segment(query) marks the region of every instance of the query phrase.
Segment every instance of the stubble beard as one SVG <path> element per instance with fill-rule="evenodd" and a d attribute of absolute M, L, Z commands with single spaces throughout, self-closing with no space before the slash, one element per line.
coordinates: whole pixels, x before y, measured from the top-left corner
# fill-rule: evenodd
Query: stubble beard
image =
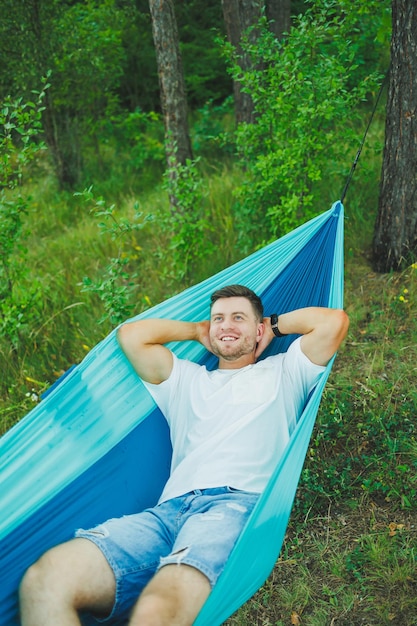
<path fill-rule="evenodd" d="M 239 359 L 242 357 L 255 352 L 257 345 L 256 340 L 251 340 L 250 338 L 246 338 L 241 344 L 239 341 L 234 342 L 230 345 L 229 343 L 219 340 L 211 343 L 212 351 L 215 356 L 220 357 L 226 361 L 234 361 Z"/>

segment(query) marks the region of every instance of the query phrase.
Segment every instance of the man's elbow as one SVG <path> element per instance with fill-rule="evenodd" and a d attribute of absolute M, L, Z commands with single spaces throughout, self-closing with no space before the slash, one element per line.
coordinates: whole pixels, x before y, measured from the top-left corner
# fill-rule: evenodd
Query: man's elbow
<path fill-rule="evenodd" d="M 116 331 L 116 338 L 121 349 L 127 353 L 129 346 L 130 348 L 137 338 L 138 333 L 137 326 L 138 322 L 132 323 L 133 322 L 123 323 Z"/>

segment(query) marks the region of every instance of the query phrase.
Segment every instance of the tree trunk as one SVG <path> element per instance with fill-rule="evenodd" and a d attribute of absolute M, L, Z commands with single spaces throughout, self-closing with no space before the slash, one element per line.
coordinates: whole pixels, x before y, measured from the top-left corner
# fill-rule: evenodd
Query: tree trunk
<path fill-rule="evenodd" d="M 261 17 L 265 4 L 264 0 L 222 0 L 222 5 L 224 18 L 228 40 L 235 49 L 239 57 L 239 65 L 243 72 L 251 67 L 251 61 L 248 55 L 243 52 L 241 45 L 242 37 L 250 27 L 256 26 Z M 251 96 L 243 91 L 239 81 L 234 80 L 233 85 L 236 121 L 236 125 L 243 122 L 250 123 L 254 123 L 254 106 Z M 257 36 L 256 27 L 248 34 L 251 41 L 256 41 Z"/>
<path fill-rule="evenodd" d="M 270 29 L 275 35 L 278 40 L 282 39 L 285 33 L 290 32 L 291 20 L 291 0 L 266 0 L 266 14 L 267 18 L 270 23 Z"/>
<path fill-rule="evenodd" d="M 251 43 L 255 43 L 258 36 L 258 30 L 256 26 L 264 13 L 270 22 L 270 29 L 280 40 L 284 33 L 290 30 L 290 16 L 291 0 L 222 0 L 223 14 L 228 40 L 235 49 L 239 57 L 239 65 L 243 72 L 252 68 L 252 62 L 248 54 L 243 51 L 241 45 L 242 37 L 247 34 Z M 255 122 L 254 106 L 251 96 L 243 91 L 239 81 L 233 81 L 236 123 L 251 123 Z"/>
<path fill-rule="evenodd" d="M 43 113 L 43 126 L 46 144 L 49 148 L 56 177 L 57 177 L 60 189 L 65 190 L 73 190 L 77 188 L 81 180 L 82 162 L 83 162 L 79 140 L 79 133 L 77 119 L 64 110 L 57 112 L 52 99 L 47 90 L 45 98 L 45 109 Z"/>
<path fill-rule="evenodd" d="M 57 177 L 60 189 L 72 190 L 78 187 L 81 176 L 82 155 L 79 138 L 78 121 L 72 111 L 62 103 L 58 108 L 54 102 L 52 86 L 46 93 L 44 102 L 45 108 L 42 118 L 46 144 L 49 148 L 56 177 Z M 50 30 L 52 21 L 59 19 L 57 11 L 61 10 L 58 3 L 51 3 L 46 0 L 26 0 L 25 5 L 29 28 L 33 41 L 33 55 L 35 63 L 37 77 L 45 76 L 50 66 L 50 57 L 54 48 L 54 41 Z"/>
<path fill-rule="evenodd" d="M 374 232 L 373 247 L 373 266 L 376 271 L 383 272 L 400 269 L 406 264 L 415 260 L 417 252 L 417 5 L 414 0 L 392 0 L 392 15 L 391 66 L 388 93 L 384 148 L 378 214 Z"/>
<path fill-rule="evenodd" d="M 189 133 L 187 113 L 187 106 L 182 61 L 180 53 L 178 33 L 173 2 L 172 0 L 149 0 L 149 4 L 152 21 L 153 36 L 156 53 L 159 77 L 161 104 L 167 138 L 167 156 L 169 168 L 177 164 L 185 164 L 187 159 L 192 159 L 192 151 Z"/>

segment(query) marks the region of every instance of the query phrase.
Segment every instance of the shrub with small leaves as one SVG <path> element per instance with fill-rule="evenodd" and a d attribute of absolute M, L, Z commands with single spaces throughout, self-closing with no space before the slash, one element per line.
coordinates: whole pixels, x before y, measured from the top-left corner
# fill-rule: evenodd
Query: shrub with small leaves
<path fill-rule="evenodd" d="M 26 234 L 24 227 L 25 217 L 30 208 L 30 198 L 23 196 L 22 181 L 29 165 L 44 146 L 40 141 L 42 104 L 48 84 L 45 79 L 42 91 L 36 93 L 36 102 L 25 102 L 21 99 L 6 98 L 0 105 L 0 283 L 0 337 L 5 339 L 14 352 L 23 339 L 24 335 L 41 316 L 42 307 L 41 286 L 38 280 L 27 281 L 28 271 L 26 260 L 27 251 L 25 245 Z"/>
<path fill-rule="evenodd" d="M 260 35 L 256 42 L 244 41 L 242 47 L 252 60 L 250 70 L 242 71 L 229 48 L 233 64 L 233 74 L 253 100 L 255 112 L 255 123 L 239 125 L 236 135 L 238 151 L 247 179 L 237 192 L 236 216 L 242 236 L 242 241 L 251 240 L 251 234 L 261 230 L 265 241 L 281 236 L 323 210 L 323 197 L 328 191 L 327 179 L 336 182 L 341 173 L 339 192 L 359 144 L 359 138 L 352 122 L 353 115 L 358 115 L 358 106 L 375 87 L 380 78 L 375 74 L 365 76 L 355 61 L 355 48 L 349 35 L 352 31 L 352 24 L 342 12 L 338 12 L 334 2 L 317 3 L 295 19 L 290 32 L 283 41 L 279 41 L 269 30 L 266 22 L 260 25 Z M 343 172 L 343 164 L 347 154 L 347 161 Z"/>
<path fill-rule="evenodd" d="M 108 207 L 102 197 L 95 198 L 91 187 L 76 195 L 83 197 L 86 202 L 93 205 L 91 212 L 100 220 L 99 227 L 102 235 L 108 235 L 117 247 L 117 255 L 109 259 L 108 265 L 100 270 L 100 275 L 95 278 L 84 277 L 82 282 L 83 290 L 95 293 L 100 299 L 104 307 L 105 311 L 98 323 L 109 322 L 111 326 L 118 325 L 131 315 L 141 300 L 146 305 L 146 297 L 140 294 L 138 264 L 141 248 L 137 242 L 135 236 L 138 231 L 142 231 L 153 218 L 150 214 L 145 215 L 140 211 L 137 202 L 134 206 L 134 212 L 133 219 L 118 216 L 114 203 Z"/>
<path fill-rule="evenodd" d="M 164 176 L 164 187 L 169 194 L 171 206 L 169 212 L 164 212 L 161 216 L 161 226 L 164 232 L 169 235 L 169 250 L 172 260 L 169 274 L 172 279 L 177 280 L 189 279 L 196 264 L 201 261 L 212 252 L 212 245 L 208 236 L 213 228 L 204 206 L 203 197 L 204 193 L 203 180 L 198 169 L 199 159 L 187 160 L 185 165 L 178 164 L 173 157 Z"/>

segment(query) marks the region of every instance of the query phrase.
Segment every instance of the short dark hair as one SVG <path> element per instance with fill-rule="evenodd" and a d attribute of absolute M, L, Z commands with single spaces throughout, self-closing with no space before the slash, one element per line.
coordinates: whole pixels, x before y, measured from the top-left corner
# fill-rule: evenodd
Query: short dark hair
<path fill-rule="evenodd" d="M 222 298 L 239 297 L 247 298 L 251 304 L 256 315 L 260 322 L 262 322 L 264 315 L 263 305 L 261 300 L 255 292 L 245 286 L 237 284 L 232 284 L 219 289 L 212 293 L 210 309 L 216 301 Z"/>

